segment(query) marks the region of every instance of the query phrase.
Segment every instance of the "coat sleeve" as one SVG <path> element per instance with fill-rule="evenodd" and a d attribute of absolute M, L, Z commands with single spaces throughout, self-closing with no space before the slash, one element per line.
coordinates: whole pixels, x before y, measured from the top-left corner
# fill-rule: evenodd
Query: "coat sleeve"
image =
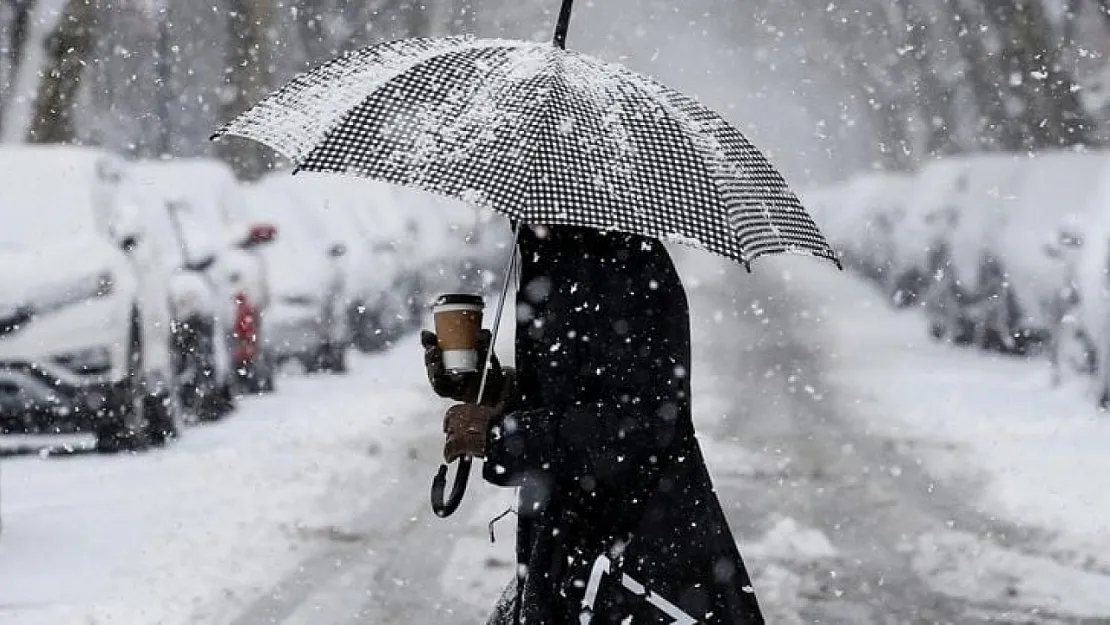
<path fill-rule="evenodd" d="M 572 480 L 585 481 L 584 487 L 591 488 L 588 480 L 595 480 L 597 485 L 621 488 L 630 487 L 649 473 L 652 466 L 662 462 L 663 456 L 675 437 L 677 422 L 685 402 L 669 393 L 648 399 L 627 396 L 611 400 L 577 404 L 558 411 L 546 409 L 510 410 L 492 422 L 488 433 L 484 476 L 487 481 L 499 486 L 516 486 L 525 478 L 542 473 L 554 475 L 558 481 Z"/>

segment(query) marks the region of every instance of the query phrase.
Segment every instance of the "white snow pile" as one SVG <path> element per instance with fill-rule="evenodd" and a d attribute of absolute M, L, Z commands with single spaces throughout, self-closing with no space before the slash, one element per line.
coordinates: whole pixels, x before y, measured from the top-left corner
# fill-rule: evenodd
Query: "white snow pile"
<path fill-rule="evenodd" d="M 488 611 L 496 602 L 502 591 L 515 575 L 515 533 L 516 517 L 511 512 L 493 526 L 495 541 L 491 542 L 488 535 L 490 521 L 515 506 L 515 491 L 507 489 L 496 490 L 482 489 L 483 500 L 467 518 L 465 527 L 459 530 L 450 555 L 443 568 L 440 580 L 445 595 L 480 612 Z"/>
<path fill-rule="evenodd" d="M 965 532 L 928 533 L 918 538 L 913 560 L 914 570 L 938 592 L 979 602 L 993 600 L 1009 605 L 1054 611 L 1078 617 L 1106 617 L 1110 612 L 1110 575 L 1082 571 L 1059 564 L 1047 558 L 1030 556 L 987 543 L 980 537 Z"/>
<path fill-rule="evenodd" d="M 773 525 L 761 539 L 755 542 L 744 544 L 743 552 L 752 559 L 781 560 L 793 562 L 809 562 L 817 560 L 835 558 L 838 554 L 826 535 L 816 528 L 805 527 L 795 519 L 787 517 L 781 519 Z"/>
<path fill-rule="evenodd" d="M 948 489 L 964 494 L 972 480 L 974 491 L 965 495 L 984 515 L 1006 519 L 1018 525 L 1043 529 L 1050 537 L 1045 551 L 1058 561 L 1094 572 L 1110 571 L 1110 514 L 1106 494 L 1110 492 L 1110 476 L 1106 460 L 1110 444 L 1110 419 L 1087 402 L 1077 390 L 1078 380 L 1054 389 L 1048 386 L 1043 369 L 1020 359 L 955 349 L 933 343 L 921 333 L 919 316 L 890 308 L 864 281 L 792 264 L 790 287 L 797 289 L 798 305 L 809 313 L 798 317 L 805 330 L 821 338 L 829 379 L 869 433 L 896 441 L 926 465 L 928 472 Z"/>
<path fill-rule="evenodd" d="M 757 541 L 745 541 L 740 548 L 751 572 L 758 597 L 767 621 L 785 625 L 802 625 L 809 622 L 800 612 L 814 597 L 823 596 L 822 581 L 815 573 L 814 566 L 822 561 L 836 558 L 838 553 L 829 540 L 820 530 L 804 526 L 794 518 L 782 517 Z"/>

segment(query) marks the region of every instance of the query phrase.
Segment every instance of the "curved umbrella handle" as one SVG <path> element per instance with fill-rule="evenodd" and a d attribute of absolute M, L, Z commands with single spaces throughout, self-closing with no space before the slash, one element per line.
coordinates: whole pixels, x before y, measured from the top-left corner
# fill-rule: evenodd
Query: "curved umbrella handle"
<path fill-rule="evenodd" d="M 444 501 L 444 495 L 448 468 L 447 464 L 442 464 L 433 479 L 430 495 L 432 509 L 439 518 L 446 518 L 455 512 L 464 497 L 468 481 L 472 460 L 468 458 L 460 458 L 458 467 L 450 495 L 448 499 Z"/>

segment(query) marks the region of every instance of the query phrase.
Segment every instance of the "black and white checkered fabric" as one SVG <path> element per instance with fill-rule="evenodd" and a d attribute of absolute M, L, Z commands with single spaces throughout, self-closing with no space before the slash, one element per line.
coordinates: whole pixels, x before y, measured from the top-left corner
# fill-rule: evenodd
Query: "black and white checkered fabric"
<path fill-rule="evenodd" d="M 297 78 L 216 133 L 246 137 L 271 146 L 304 170 L 347 173 L 428 190 L 490 208 L 528 224 L 563 224 L 634 233 L 700 247 L 745 263 L 771 253 L 803 253 L 838 261 L 820 231 L 775 168 L 735 127 L 691 98 L 625 68 L 544 43 L 457 37 L 398 40 L 353 52 Z"/>

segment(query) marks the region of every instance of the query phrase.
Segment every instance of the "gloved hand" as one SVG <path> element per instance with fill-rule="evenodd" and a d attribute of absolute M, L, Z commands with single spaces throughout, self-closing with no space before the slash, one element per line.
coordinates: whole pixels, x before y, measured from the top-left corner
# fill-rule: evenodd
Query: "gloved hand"
<path fill-rule="evenodd" d="M 421 343 L 424 349 L 424 359 L 429 382 L 434 392 L 441 397 L 472 404 L 476 403 L 481 380 L 481 372 L 461 374 L 448 373 L 444 368 L 442 351 L 439 347 L 436 334 L 430 331 L 421 331 Z M 488 406 L 500 403 L 506 384 L 504 375 L 494 355 L 493 360 L 495 364 L 487 376 L 487 387 L 481 404 Z M 479 335 L 478 352 L 479 362 L 484 365 L 491 341 L 491 333 L 487 330 L 482 330 Z"/>
<path fill-rule="evenodd" d="M 451 407 L 445 414 L 443 427 L 446 437 L 444 452 L 444 460 L 449 464 L 459 457 L 474 457 L 483 458 L 485 454 L 486 436 L 490 421 L 499 413 L 497 409 L 480 405 L 463 403 Z"/>

